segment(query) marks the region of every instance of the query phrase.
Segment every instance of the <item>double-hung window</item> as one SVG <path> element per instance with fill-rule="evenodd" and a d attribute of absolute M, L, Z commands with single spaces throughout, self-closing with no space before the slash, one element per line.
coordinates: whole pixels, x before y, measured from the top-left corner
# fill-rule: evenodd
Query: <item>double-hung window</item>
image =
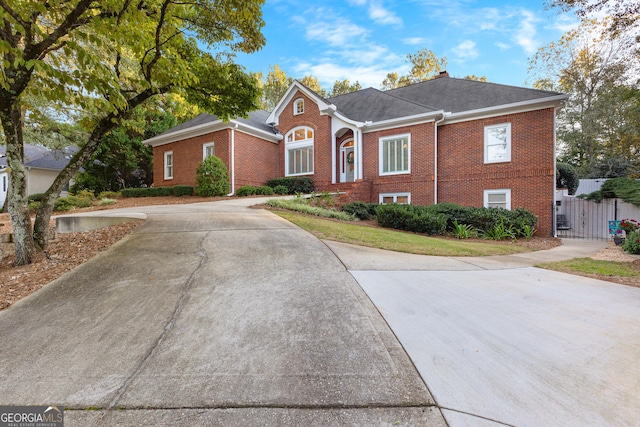
<path fill-rule="evenodd" d="M 379 157 L 380 161 L 379 170 L 380 175 L 384 175 L 403 174 L 410 173 L 410 134 L 380 138 L 379 143 Z"/>
<path fill-rule="evenodd" d="M 314 170 L 314 133 L 313 129 L 306 127 L 298 127 L 289 132 L 285 137 L 285 145 L 286 143 L 285 153 L 286 175 L 291 176 L 298 175 L 313 174 Z"/>
<path fill-rule="evenodd" d="M 510 210 L 511 208 L 511 189 L 497 189 L 493 190 L 484 190 L 484 207 L 489 208 L 500 208 Z"/>
<path fill-rule="evenodd" d="M 168 151 L 164 153 L 164 179 L 172 179 L 173 177 L 173 153 L 172 151 Z"/>
<path fill-rule="evenodd" d="M 509 123 L 496 125 L 486 126 L 484 130 L 484 162 L 488 163 L 511 162 L 511 124 Z"/>
<path fill-rule="evenodd" d="M 206 159 L 207 157 L 214 156 L 215 154 L 215 146 L 214 142 L 211 142 L 203 144 L 203 159 Z"/>
<path fill-rule="evenodd" d="M 298 115 L 304 113 L 304 99 L 299 99 L 294 102 L 294 115 Z"/>

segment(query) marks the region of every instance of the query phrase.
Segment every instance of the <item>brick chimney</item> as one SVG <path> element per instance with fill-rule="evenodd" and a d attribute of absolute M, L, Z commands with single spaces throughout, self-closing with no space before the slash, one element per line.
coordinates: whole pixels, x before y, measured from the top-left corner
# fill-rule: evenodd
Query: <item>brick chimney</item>
<path fill-rule="evenodd" d="M 449 75 L 447 71 L 441 71 L 439 74 L 434 77 L 434 79 L 446 77 L 447 79 L 449 76 Z"/>

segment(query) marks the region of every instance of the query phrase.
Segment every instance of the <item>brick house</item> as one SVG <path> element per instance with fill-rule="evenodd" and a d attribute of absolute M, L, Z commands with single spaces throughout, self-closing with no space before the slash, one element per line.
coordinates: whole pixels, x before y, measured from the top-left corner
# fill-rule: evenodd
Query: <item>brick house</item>
<path fill-rule="evenodd" d="M 195 168 L 210 153 L 222 159 L 230 168 L 232 191 L 242 185 L 263 185 L 267 179 L 284 176 L 311 176 L 317 191 L 346 192 L 348 200 L 385 203 L 408 203 L 426 205 L 442 202 L 453 202 L 461 205 L 528 209 L 538 216 L 540 235 L 551 235 L 553 228 L 553 204 L 555 193 L 555 116 L 566 96 L 560 93 L 452 78 L 445 72 L 434 79 L 385 92 L 370 88 L 326 100 L 297 81 L 293 83 L 272 112 L 255 111 L 246 119 L 237 119 L 224 123 L 209 115 L 203 115 L 144 142 L 154 147 L 154 186 L 195 184 Z"/>

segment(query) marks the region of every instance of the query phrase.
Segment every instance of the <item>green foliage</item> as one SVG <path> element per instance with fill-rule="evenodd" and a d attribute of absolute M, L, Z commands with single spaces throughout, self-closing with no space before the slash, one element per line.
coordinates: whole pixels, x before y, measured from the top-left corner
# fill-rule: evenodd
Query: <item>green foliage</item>
<path fill-rule="evenodd" d="M 574 195 L 579 185 L 579 177 L 577 172 L 574 167 L 569 164 L 565 163 L 558 162 L 556 169 L 556 188 L 567 188 L 570 195 Z"/>
<path fill-rule="evenodd" d="M 538 230 L 534 227 L 528 224 L 524 224 L 524 225 L 521 231 L 520 230 L 520 235 L 526 239 L 528 241 L 534 236 L 537 231 Z"/>
<path fill-rule="evenodd" d="M 193 186 L 183 185 L 178 185 L 171 188 L 172 195 L 173 195 L 177 197 L 186 196 L 192 196 L 194 192 L 194 188 Z"/>
<path fill-rule="evenodd" d="M 298 177 L 287 177 L 277 178 L 269 180 L 266 184 L 268 186 L 274 188 L 280 185 L 287 188 L 287 194 L 294 194 L 299 193 L 308 194 L 314 191 L 312 179 L 306 176 L 302 176 Z"/>
<path fill-rule="evenodd" d="M 353 215 L 359 219 L 364 220 L 369 220 L 375 217 L 378 204 L 370 203 L 365 203 L 360 201 L 348 203 L 342 206 L 342 210 Z"/>
<path fill-rule="evenodd" d="M 382 90 L 387 90 L 405 86 L 423 81 L 428 80 L 436 75 L 441 71 L 446 70 L 447 64 L 447 57 L 438 58 L 433 51 L 425 48 L 414 54 L 408 54 L 405 60 L 412 65 L 410 73 L 401 77 L 395 72 L 388 73 L 386 77 L 381 84 Z"/>
<path fill-rule="evenodd" d="M 391 228 L 432 235 L 444 234 L 446 230 L 447 219 L 445 215 L 431 211 L 428 207 L 399 204 L 388 204 L 384 205 L 380 205 L 377 209 L 376 219 L 381 226 Z"/>
<path fill-rule="evenodd" d="M 274 193 L 279 195 L 283 195 L 288 194 L 288 189 L 286 186 L 282 185 L 276 185 L 273 189 Z"/>
<path fill-rule="evenodd" d="M 93 191 L 87 190 L 82 190 L 78 192 L 73 194 L 73 195 L 78 197 L 79 198 L 83 198 L 91 200 L 93 200 L 95 199 L 95 195 Z"/>
<path fill-rule="evenodd" d="M 244 186 L 240 186 L 236 191 L 236 195 L 239 197 L 244 197 L 254 195 L 256 194 L 256 187 L 248 185 Z"/>
<path fill-rule="evenodd" d="M 31 202 L 40 202 L 42 201 L 44 197 L 44 193 L 36 193 L 28 196 L 28 201 Z"/>
<path fill-rule="evenodd" d="M 281 208 L 307 214 L 321 217 L 330 218 L 346 221 L 355 221 L 356 219 L 354 216 L 342 211 L 337 211 L 333 209 L 328 209 L 316 206 L 312 206 L 303 201 L 295 199 L 291 200 L 279 199 L 271 199 L 266 202 L 268 206 Z"/>
<path fill-rule="evenodd" d="M 93 206 L 93 197 L 86 197 L 70 195 L 66 197 L 61 197 L 56 200 L 54 206 L 54 211 L 67 211 L 71 210 L 75 208 L 80 208 L 89 207 Z"/>
<path fill-rule="evenodd" d="M 37 201 L 32 201 L 28 203 L 28 209 L 30 212 L 34 212 L 38 210 L 40 208 L 41 204 L 41 202 Z"/>
<path fill-rule="evenodd" d="M 121 196 L 120 192 L 107 191 L 99 193 L 98 198 L 99 199 L 107 198 L 116 199 L 120 197 L 122 197 Z"/>
<path fill-rule="evenodd" d="M 265 186 L 267 185 L 263 186 L 260 186 L 256 188 L 256 193 L 254 194 L 261 195 L 273 195 L 274 193 L 274 189 L 269 186 Z"/>
<path fill-rule="evenodd" d="M 509 239 L 515 240 L 517 238 L 517 234 L 514 229 L 513 225 L 505 226 L 504 221 L 499 222 L 501 223 L 496 224 L 489 228 L 485 230 L 481 230 L 480 234 L 483 238 L 497 241 Z"/>
<path fill-rule="evenodd" d="M 203 197 L 211 197 L 224 196 L 229 193 L 229 175 L 227 167 L 221 159 L 216 156 L 209 156 L 200 164 L 196 170 L 196 194 Z"/>
<path fill-rule="evenodd" d="M 106 198 L 101 198 L 99 204 L 101 206 L 111 205 L 116 203 L 117 201 L 114 199 L 104 197 Z"/>
<path fill-rule="evenodd" d="M 640 231 L 633 231 L 635 232 L 628 233 L 625 239 L 625 241 L 621 246 L 623 250 L 631 254 L 640 254 Z"/>
<path fill-rule="evenodd" d="M 628 203 L 640 206 L 640 181 L 629 178 L 612 178 L 605 181 L 600 190 L 584 195 L 577 196 L 584 199 L 593 201 L 600 202 L 604 199 L 619 198 Z"/>
<path fill-rule="evenodd" d="M 131 197 L 135 198 L 142 197 L 156 197 L 169 196 L 173 195 L 173 187 L 150 187 L 148 188 L 127 188 L 120 191 L 120 195 L 125 198 L 129 198 Z"/>
<path fill-rule="evenodd" d="M 476 230 L 471 225 L 467 224 L 459 224 L 456 219 L 453 222 L 453 229 L 452 234 L 455 238 L 460 239 L 466 239 L 476 236 Z"/>
<path fill-rule="evenodd" d="M 445 203 L 426 207 L 422 206 L 393 204 L 389 205 L 379 205 L 376 217 L 381 226 L 385 227 L 430 234 L 443 234 L 447 231 L 453 234 L 466 232 L 459 227 L 469 228 L 469 234 L 474 230 L 488 238 L 515 238 L 519 236 L 532 236 L 538 219 L 530 212 L 521 208 L 513 210 L 465 207 L 450 203 Z"/>

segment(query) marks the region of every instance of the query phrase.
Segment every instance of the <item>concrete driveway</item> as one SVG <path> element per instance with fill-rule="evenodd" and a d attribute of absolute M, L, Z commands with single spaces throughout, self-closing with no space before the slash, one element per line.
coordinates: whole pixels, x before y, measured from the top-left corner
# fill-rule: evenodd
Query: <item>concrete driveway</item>
<path fill-rule="evenodd" d="M 327 425 L 487 426 L 506 425 L 638 425 L 637 397 L 640 391 L 640 290 L 532 268 L 538 260 L 588 255 L 599 248 L 574 241 L 548 252 L 507 257 L 447 258 L 406 255 L 318 240 L 269 212 L 245 208 L 256 200 L 243 199 L 224 202 L 144 208 L 148 221 L 135 233 L 97 257 L 0 314 L 0 404 L 64 404 L 67 425 Z M 103 215 L 135 214 L 142 210 L 105 211 Z"/>
<path fill-rule="evenodd" d="M 414 362 L 450 426 L 640 426 L 638 403 L 640 388 L 640 289 L 530 267 L 537 262 L 587 256 L 599 250 L 604 243 L 567 240 L 563 246 L 549 251 L 503 257 L 471 258 L 447 258 L 407 255 L 331 242 L 326 242 L 340 257 L 380 311 Z"/>
<path fill-rule="evenodd" d="M 160 425 L 183 426 L 208 425 L 260 426 L 267 425 L 446 425 L 421 377 L 383 319 L 343 265 L 323 243 L 269 212 L 243 207 L 249 200 L 144 208 L 148 220 L 138 231 L 103 253 L 0 314 L 0 405 L 60 405 L 67 408 L 65 426 L 108 425 Z M 111 211 L 105 215 L 120 215 L 124 213 Z"/>

